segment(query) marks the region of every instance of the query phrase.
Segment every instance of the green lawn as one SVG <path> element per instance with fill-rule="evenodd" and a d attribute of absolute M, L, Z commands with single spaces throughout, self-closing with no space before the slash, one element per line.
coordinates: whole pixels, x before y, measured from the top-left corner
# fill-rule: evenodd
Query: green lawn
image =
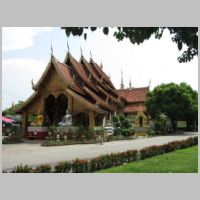
<path fill-rule="evenodd" d="M 122 166 L 114 167 L 107 169 L 98 171 L 98 173 L 150 173 L 167 173 L 171 172 L 176 173 L 197 173 L 198 171 L 198 146 L 194 146 L 186 149 L 179 150 L 165 154 L 142 160 L 130 163 Z"/>

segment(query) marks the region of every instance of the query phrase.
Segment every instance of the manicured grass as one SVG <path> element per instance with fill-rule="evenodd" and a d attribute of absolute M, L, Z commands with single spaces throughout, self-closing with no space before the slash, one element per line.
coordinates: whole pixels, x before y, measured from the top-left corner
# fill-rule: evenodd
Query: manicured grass
<path fill-rule="evenodd" d="M 142 160 L 134 162 L 124 165 L 103 170 L 98 171 L 98 173 L 150 173 L 197 173 L 198 171 L 198 146 L 194 146 L 189 148 L 179 150 L 165 154 Z"/>

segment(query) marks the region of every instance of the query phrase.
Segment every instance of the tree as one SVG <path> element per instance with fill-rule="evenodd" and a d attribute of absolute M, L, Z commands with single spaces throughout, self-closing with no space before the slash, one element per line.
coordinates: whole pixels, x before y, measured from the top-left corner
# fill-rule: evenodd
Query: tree
<path fill-rule="evenodd" d="M 4 110 L 3 109 L 2 115 L 5 116 L 13 116 L 14 115 L 16 110 L 23 104 L 23 101 L 17 101 L 19 102 L 15 104 L 13 103 L 11 107 L 7 108 Z"/>
<path fill-rule="evenodd" d="M 147 101 L 146 103 L 147 109 L 149 113 L 153 119 L 157 118 L 159 115 L 163 113 L 169 117 L 175 125 L 175 122 L 179 120 L 186 120 L 188 125 L 194 125 L 198 120 L 198 96 L 197 92 L 190 87 L 190 86 L 185 83 L 178 84 L 172 83 L 168 83 L 170 84 L 162 84 L 154 88 L 154 90 L 148 93 Z"/>
<path fill-rule="evenodd" d="M 182 62 L 187 62 L 191 61 L 194 57 L 198 55 L 198 27 L 118 27 L 116 31 L 114 32 L 114 36 L 118 41 L 122 41 L 123 39 L 128 38 L 132 44 L 138 44 L 138 45 L 142 43 L 146 40 L 150 39 L 151 36 L 154 35 L 156 39 L 160 39 L 162 36 L 165 29 L 169 29 L 171 36 L 172 34 L 172 41 L 176 43 L 179 50 L 180 51 L 182 50 L 184 45 L 186 45 L 187 49 L 183 52 L 181 56 L 178 57 L 178 61 L 181 63 Z M 61 28 L 66 30 L 65 31 L 68 38 L 71 34 L 74 36 L 84 36 L 85 40 L 87 39 L 87 35 L 86 30 L 90 29 L 91 31 L 95 31 L 101 28 L 99 27 L 63 27 Z M 103 34 L 108 35 L 109 33 L 109 29 L 113 29 L 110 27 L 101 27 L 102 28 Z"/>

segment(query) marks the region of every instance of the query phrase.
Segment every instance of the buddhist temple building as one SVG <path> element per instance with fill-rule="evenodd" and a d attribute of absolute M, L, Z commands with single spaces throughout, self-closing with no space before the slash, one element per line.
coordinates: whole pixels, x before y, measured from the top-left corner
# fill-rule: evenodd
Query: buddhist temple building
<path fill-rule="evenodd" d="M 143 117 L 143 122 L 140 117 L 136 123 L 141 125 L 145 124 L 146 109 L 145 105 L 146 95 L 149 88 L 143 88 L 123 89 L 117 90 L 110 79 L 103 70 L 102 66 L 97 64 L 91 57 L 89 62 L 82 55 L 78 62 L 68 51 L 68 52 L 63 62 L 58 61 L 52 53 L 50 60 L 44 72 L 36 85 L 32 81 L 32 86 L 34 93 L 28 98 L 17 112 L 19 114 L 23 115 L 22 129 L 24 134 L 26 134 L 28 125 L 28 117 L 31 115 L 37 115 L 42 116 L 41 125 L 45 127 L 52 125 L 58 125 L 67 111 L 72 117 L 73 125 L 78 126 L 82 125 L 91 127 L 100 126 L 105 126 L 106 121 L 111 120 L 112 115 L 123 113 L 127 115 L 135 116 Z"/>
<path fill-rule="evenodd" d="M 133 88 L 121 89 L 117 90 L 119 96 L 124 97 L 126 100 L 122 113 L 124 113 L 132 122 L 134 127 L 136 128 L 143 127 L 147 128 L 149 123 L 149 120 L 147 110 L 145 104 L 145 103 L 147 99 L 147 94 L 149 90 L 149 87 L 142 87 L 140 88 Z"/>
<path fill-rule="evenodd" d="M 58 61 L 53 54 L 44 72 L 36 85 L 32 84 L 34 92 L 25 102 L 17 112 L 19 114 L 23 114 L 23 119 L 22 126 L 24 135 L 26 133 L 28 124 L 28 115 L 39 115 L 43 116 L 42 126 L 57 125 L 61 121 L 67 110 L 72 115 L 74 124 L 85 125 L 91 127 L 102 125 L 106 120 L 110 119 L 113 114 L 122 112 L 124 102 L 123 97 L 120 97 L 116 89 L 107 75 L 103 71 L 101 67 L 91 59 L 90 59 L 89 63 L 82 55 L 79 62 L 68 52 L 63 63 Z"/>

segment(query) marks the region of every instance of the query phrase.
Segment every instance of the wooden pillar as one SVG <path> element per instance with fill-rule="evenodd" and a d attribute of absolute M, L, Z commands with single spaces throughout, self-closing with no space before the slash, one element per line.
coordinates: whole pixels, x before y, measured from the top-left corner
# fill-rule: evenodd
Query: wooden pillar
<path fill-rule="evenodd" d="M 46 126 L 47 115 L 46 117 L 47 114 L 46 111 L 46 102 L 44 97 L 43 99 L 42 111 L 43 119 L 42 126 Z"/>
<path fill-rule="evenodd" d="M 67 107 L 69 114 L 71 114 L 72 116 L 73 112 L 73 100 L 72 96 L 68 96 L 68 109 Z"/>
<path fill-rule="evenodd" d="M 22 137 L 25 137 L 27 132 L 28 122 L 28 114 L 26 111 L 24 114 L 23 112 L 22 121 Z"/>
<path fill-rule="evenodd" d="M 94 111 L 89 111 L 89 128 L 94 128 L 95 126 L 95 122 Z"/>
<path fill-rule="evenodd" d="M 106 125 L 106 116 L 104 116 L 103 119 L 103 127 L 107 126 Z"/>

